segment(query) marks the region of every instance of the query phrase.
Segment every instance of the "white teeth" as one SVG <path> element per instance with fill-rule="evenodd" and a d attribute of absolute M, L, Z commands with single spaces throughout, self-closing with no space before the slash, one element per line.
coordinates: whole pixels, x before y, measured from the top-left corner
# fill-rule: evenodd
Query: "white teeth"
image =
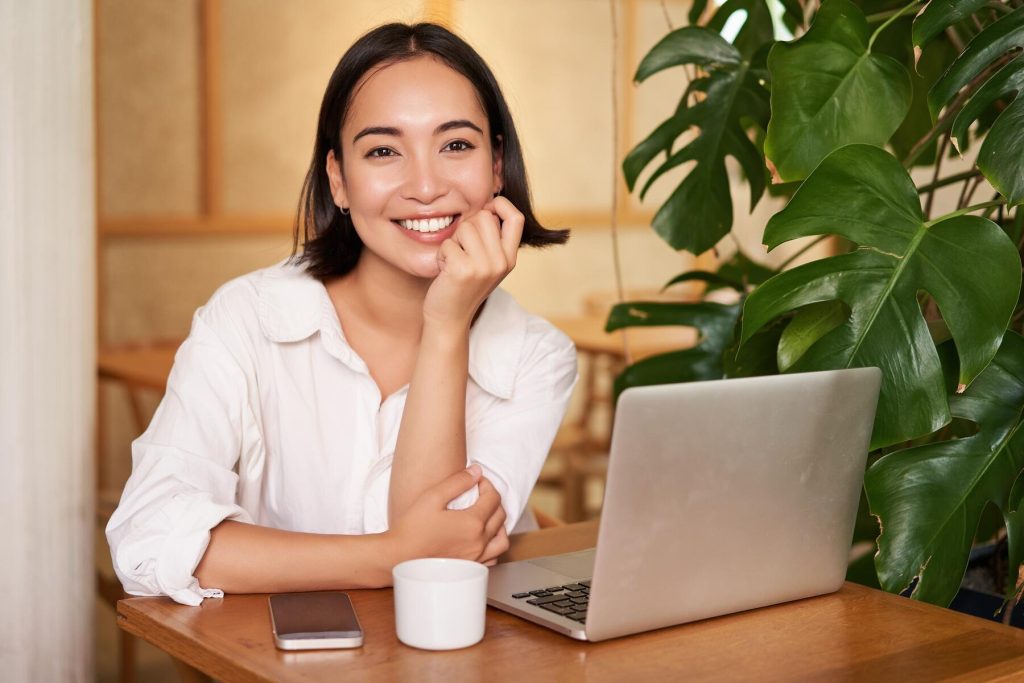
<path fill-rule="evenodd" d="M 444 217 L 427 219 L 409 219 L 398 221 L 404 228 L 423 233 L 428 233 L 440 231 L 450 226 L 455 217 L 453 215 Z"/>

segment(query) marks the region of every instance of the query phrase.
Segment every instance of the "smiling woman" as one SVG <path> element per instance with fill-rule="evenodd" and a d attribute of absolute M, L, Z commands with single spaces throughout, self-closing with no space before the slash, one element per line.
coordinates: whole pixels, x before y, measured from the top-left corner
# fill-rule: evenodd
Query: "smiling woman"
<path fill-rule="evenodd" d="M 410 558 L 432 556 L 467 558 L 490 564 L 504 551 L 559 425 L 576 379 L 575 351 L 570 340 L 545 321 L 524 311 L 498 285 L 515 268 L 519 246 L 563 243 L 568 232 L 544 229 L 534 217 L 519 143 L 507 105 L 489 69 L 471 47 L 447 30 L 434 24 L 388 24 L 365 35 L 341 58 L 324 94 L 312 162 L 302 191 L 292 259 L 228 282 L 194 315 L 192 331 L 176 356 L 165 397 L 147 431 L 133 445 L 133 472 L 107 530 L 116 571 L 129 594 L 166 595 L 187 604 L 228 593 L 388 586 L 392 565 Z"/>

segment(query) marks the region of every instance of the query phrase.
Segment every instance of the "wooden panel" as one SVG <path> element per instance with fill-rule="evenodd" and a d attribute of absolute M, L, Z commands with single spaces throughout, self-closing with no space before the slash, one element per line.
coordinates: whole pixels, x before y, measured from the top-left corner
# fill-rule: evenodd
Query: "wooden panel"
<path fill-rule="evenodd" d="M 539 0 L 524 0 L 516 3 L 460 0 L 454 4 L 453 27 L 477 49 L 493 69 L 512 110 L 524 150 L 536 207 L 542 211 L 565 212 L 610 211 L 613 166 L 611 102 L 612 37 L 609 4 L 590 0 L 566 0 L 556 3 Z"/>
<path fill-rule="evenodd" d="M 187 335 L 194 311 L 208 300 L 217 287 L 234 277 L 273 264 L 291 253 L 290 237 L 282 234 L 239 240 L 227 237 L 174 236 L 161 238 L 128 238 L 107 240 L 105 270 L 101 275 L 107 294 L 105 341 L 112 344 L 159 339 L 183 338 Z"/>
<path fill-rule="evenodd" d="M 101 178 L 99 204 L 100 216 L 148 213 L 196 213 L 200 210 L 198 141 L 200 132 L 198 22 L 197 0 L 98 0 L 97 48 L 99 169 Z"/>
<path fill-rule="evenodd" d="M 392 0 L 373 2 L 338 2 L 334 0 L 304 0 L 300 2 L 280 2 L 276 0 L 220 0 L 222 7 L 221 73 L 223 112 L 223 208 L 227 214 L 292 214 L 298 202 L 300 188 L 310 161 L 320 103 L 328 81 L 339 59 L 360 34 L 386 21 L 417 21 L 422 9 L 422 0 Z"/>

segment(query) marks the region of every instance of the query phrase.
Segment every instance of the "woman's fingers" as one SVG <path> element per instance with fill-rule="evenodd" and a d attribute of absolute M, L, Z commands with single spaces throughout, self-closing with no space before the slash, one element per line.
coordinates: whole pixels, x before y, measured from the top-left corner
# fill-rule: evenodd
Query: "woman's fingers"
<path fill-rule="evenodd" d="M 447 239 L 442 242 L 437 254 L 437 261 L 440 272 L 458 272 L 464 260 L 467 256 L 461 245 L 453 239 Z"/>
<path fill-rule="evenodd" d="M 522 213 L 506 198 L 502 196 L 494 197 L 490 204 L 491 208 L 497 215 L 501 222 L 501 243 L 506 258 L 506 262 L 510 270 L 514 267 L 523 232 L 525 219 Z"/>
<path fill-rule="evenodd" d="M 503 506 L 499 504 L 492 515 L 487 521 L 484 528 L 485 536 L 489 539 L 499 532 L 504 526 L 507 516 Z"/>
<path fill-rule="evenodd" d="M 490 276 L 500 275 L 504 276 L 509 271 L 501 241 L 501 229 L 497 216 L 486 208 L 476 214 L 462 225 L 453 237 L 472 258 L 475 263 Z"/>
<path fill-rule="evenodd" d="M 484 245 L 489 265 L 494 274 L 505 276 L 510 270 L 501 240 L 502 229 L 497 215 L 486 208 L 478 214 L 480 219 L 478 223 L 481 240 Z"/>
<path fill-rule="evenodd" d="M 432 487 L 428 490 L 426 495 L 431 496 L 437 509 L 445 509 L 450 502 L 477 484 L 482 480 L 482 470 L 480 466 L 474 463 L 469 467 L 453 474 Z"/>
<path fill-rule="evenodd" d="M 489 520 L 501 506 L 501 502 L 500 495 L 489 480 L 485 477 L 481 476 L 478 485 L 479 498 L 471 508 L 477 512 L 481 521 Z"/>
<path fill-rule="evenodd" d="M 499 556 L 508 550 L 510 544 L 507 533 L 503 525 L 485 547 L 478 561 L 490 566 L 497 561 Z"/>

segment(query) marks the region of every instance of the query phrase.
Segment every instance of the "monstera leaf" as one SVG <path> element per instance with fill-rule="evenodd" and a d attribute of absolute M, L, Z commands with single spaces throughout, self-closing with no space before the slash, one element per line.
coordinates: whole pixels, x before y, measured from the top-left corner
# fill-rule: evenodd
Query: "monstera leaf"
<path fill-rule="evenodd" d="M 1024 99 L 1018 95 L 1024 84 L 1024 58 L 1017 57 L 989 78 L 973 95 L 954 120 L 952 135 L 955 142 L 961 146 L 969 126 L 997 99 L 1013 97 L 1012 102 L 998 116 L 988 132 L 979 152 L 977 163 L 980 170 L 1011 206 L 1024 203 Z M 1024 6 L 988 26 L 974 38 L 929 93 L 929 108 L 933 117 L 965 86 L 981 74 L 996 60 L 1003 57 L 1008 51 L 1024 48 Z"/>
<path fill-rule="evenodd" d="M 726 0 L 715 12 L 708 22 L 707 27 L 712 30 L 721 33 L 727 22 L 736 12 L 743 12 L 745 16 L 744 20 L 732 43 L 742 54 L 748 57 L 752 56 L 763 46 L 773 41 L 774 37 L 774 30 L 772 17 L 768 4 L 765 0 Z"/>
<path fill-rule="evenodd" d="M 785 209 L 771 218 L 764 233 L 769 248 L 799 237 L 826 234 L 840 235 L 858 245 L 856 251 L 806 264 L 773 277 L 752 293 L 744 303 L 742 343 L 760 328 L 785 313 L 819 302 L 840 301 L 851 310 L 845 321 L 816 338 L 798 358 L 786 357 L 791 371 L 877 366 L 883 370 L 882 391 L 872 439 L 873 449 L 931 433 L 951 420 L 940 363 L 917 297 L 922 290 L 935 299 L 956 344 L 960 360 L 959 384 L 968 385 L 994 357 L 1014 308 L 1021 285 L 1021 263 L 1015 246 L 996 224 L 976 216 L 952 215 L 927 222 L 914 184 L 900 164 L 884 150 L 868 145 L 849 145 L 830 154 L 804 182 Z M 818 309 L 817 331 L 836 311 Z"/>
<path fill-rule="evenodd" d="M 685 27 L 672 32 L 652 48 L 640 64 L 635 77 L 637 83 L 664 69 L 685 64 L 700 65 L 708 74 L 691 84 L 684 94 L 676 112 L 627 155 L 622 167 L 628 187 L 633 191 L 641 172 L 663 151 L 667 158 L 651 175 L 640 194 L 642 199 L 652 184 L 666 172 L 686 162 L 696 161 L 696 165 L 656 213 L 651 227 L 676 250 L 683 249 L 699 254 L 714 246 L 731 229 L 733 218 L 729 179 L 725 165 L 725 156 L 732 156 L 739 162 L 748 178 L 751 189 L 751 208 L 760 200 L 766 181 L 766 171 L 761 153 L 748 137 L 740 121 L 742 117 L 763 126 L 768 120 L 768 92 L 764 85 L 767 73 L 742 57 L 736 49 L 713 31 L 697 27 Z M 700 134 L 677 151 L 672 151 L 674 140 L 692 127 L 700 128 Z M 695 91 L 704 95 L 697 103 L 689 105 L 689 95 Z"/>
<path fill-rule="evenodd" d="M 878 516 L 882 527 L 875 564 L 882 587 L 891 592 L 902 591 L 916 577 L 918 581 L 912 597 L 945 606 L 954 598 L 965 571 L 970 550 L 985 505 L 991 501 L 1003 512 L 1009 534 L 1011 575 L 1015 580 L 1024 550 L 1024 529 L 1021 525 L 1021 500 L 1024 489 L 1019 476 L 1024 468 L 1024 338 L 1008 331 L 996 357 L 965 393 L 950 398 L 952 415 L 978 424 L 978 433 L 953 440 L 933 443 L 887 454 L 870 468 L 864 480 L 872 513 Z M 1016 586 L 1009 586 L 1006 597 L 1012 597 Z"/>
<path fill-rule="evenodd" d="M 859 8 L 847 0 L 825 0 L 807 33 L 792 43 L 777 42 L 769 54 L 768 65 L 772 80 L 771 107 L 772 114 L 765 141 L 765 154 L 774 164 L 781 178 L 788 181 L 804 178 L 833 150 L 850 143 L 864 143 L 880 146 L 887 142 L 905 118 L 911 103 L 912 90 L 909 74 L 899 62 L 886 55 L 873 53 L 866 19 Z"/>
<path fill-rule="evenodd" d="M 738 252 L 720 265 L 716 272 L 711 272 L 699 270 L 688 271 L 674 277 L 663 287 L 663 291 L 674 285 L 685 282 L 700 281 L 707 283 L 706 292 L 710 292 L 716 289 L 730 288 L 742 293 L 751 285 L 760 285 L 778 272 L 754 261 L 741 252 Z"/>
<path fill-rule="evenodd" d="M 615 396 L 628 387 L 723 378 L 723 351 L 733 342 L 735 326 L 740 312 L 740 304 L 726 305 L 708 302 L 688 303 L 632 302 L 615 305 L 612 309 L 605 328 L 609 332 L 628 327 L 651 326 L 683 326 L 696 327 L 700 332 L 700 342 L 692 348 L 655 355 L 628 366 L 615 381 Z"/>
<path fill-rule="evenodd" d="M 923 12 L 913 21 L 913 44 L 922 47 L 940 33 L 953 24 L 968 17 L 981 8 L 987 5 L 990 0 L 932 0 Z"/>

